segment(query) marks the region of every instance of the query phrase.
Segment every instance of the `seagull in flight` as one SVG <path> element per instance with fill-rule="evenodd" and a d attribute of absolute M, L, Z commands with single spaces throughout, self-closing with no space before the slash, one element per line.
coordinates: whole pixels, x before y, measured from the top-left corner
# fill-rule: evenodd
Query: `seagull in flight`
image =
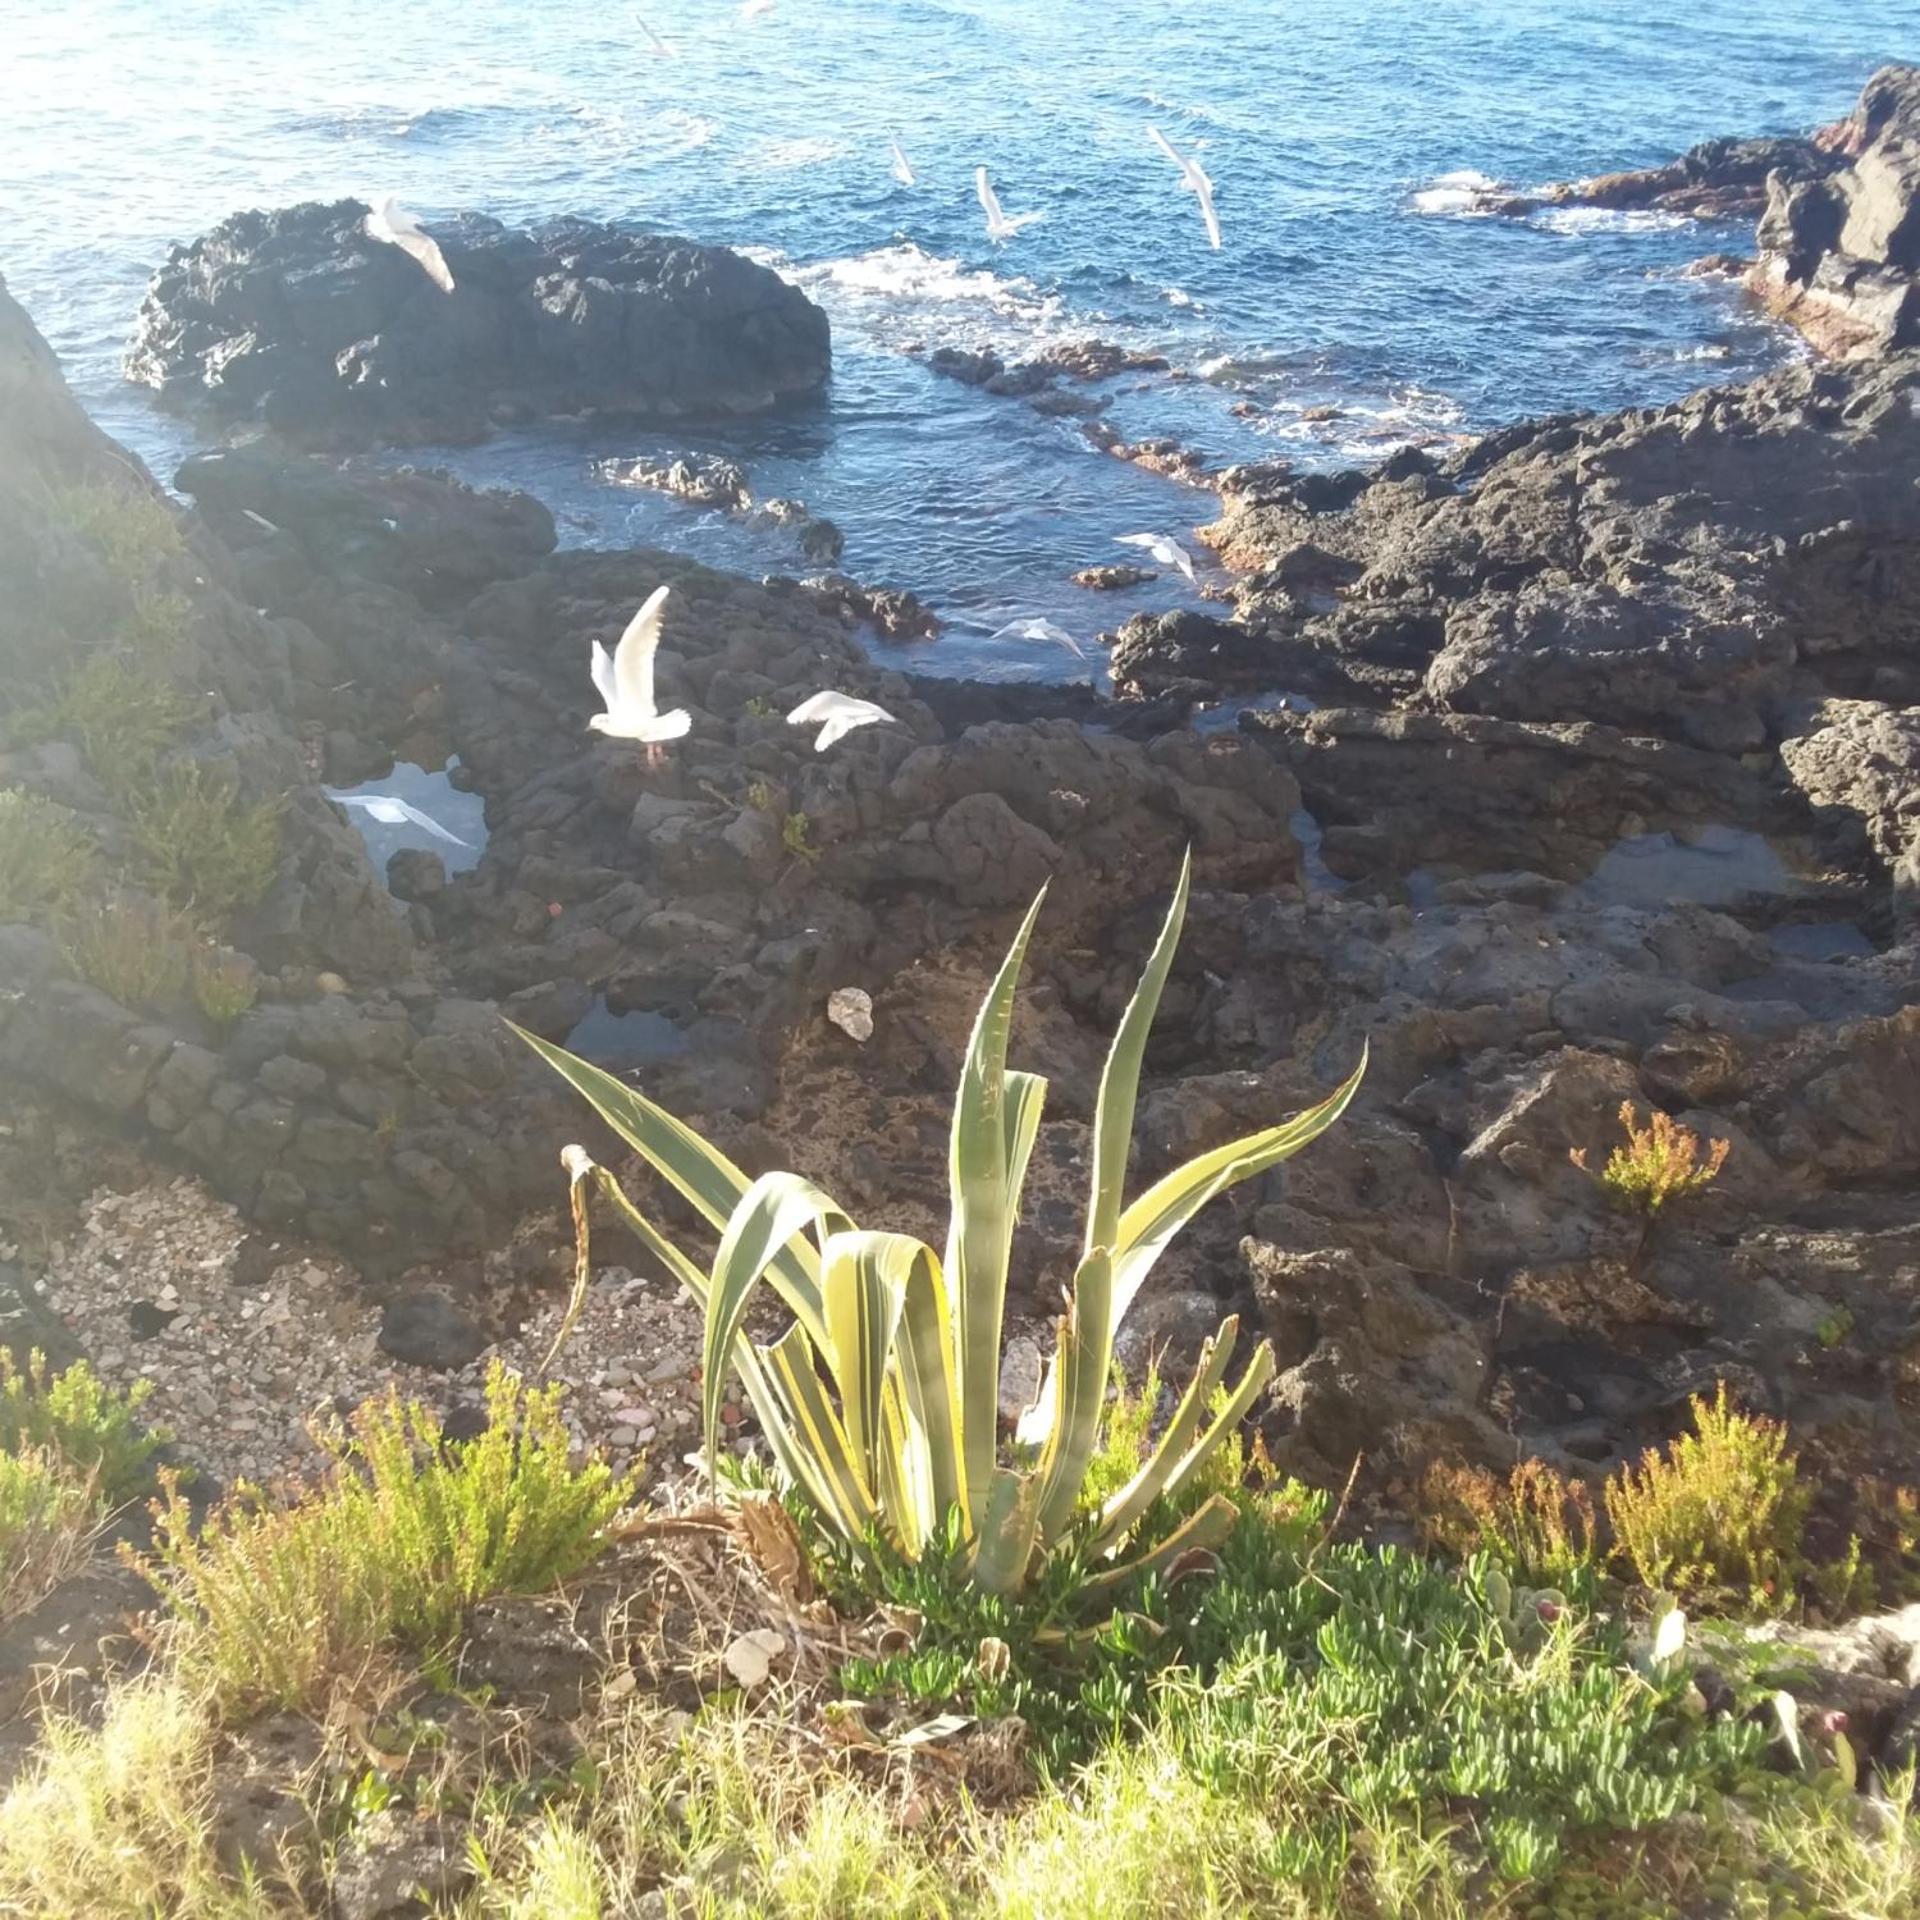
<path fill-rule="evenodd" d="M 863 725 L 879 723 L 897 723 L 894 716 L 875 703 L 834 691 L 821 691 L 810 696 L 786 716 L 790 725 L 819 725 L 821 729 L 815 743 L 816 752 L 824 752 L 851 731 Z"/>
<path fill-rule="evenodd" d="M 611 657 L 598 639 L 592 645 L 591 677 L 606 710 L 590 717 L 589 727 L 612 737 L 646 743 L 649 764 L 658 764 L 660 743 L 685 735 L 691 728 L 691 715 L 682 708 L 660 713 L 655 697 L 655 661 L 669 586 L 661 585 L 648 597 L 625 629 Z"/>
<path fill-rule="evenodd" d="M 345 807 L 363 809 L 372 820 L 388 826 L 412 825 L 451 845 L 471 849 L 472 843 L 454 834 L 426 813 L 397 796 L 380 794 L 370 795 L 345 794 L 326 789 L 326 797 Z"/>
<path fill-rule="evenodd" d="M 1189 556 L 1183 548 L 1163 535 L 1151 533 L 1138 533 L 1116 537 L 1116 542 L 1145 550 L 1160 566 L 1177 568 L 1191 583 L 1196 581 L 1195 571 Z"/>
<path fill-rule="evenodd" d="M 635 10 L 633 17 L 648 41 L 652 52 L 658 58 L 669 59 L 677 57 L 677 49 L 654 29 L 647 20 Z"/>
<path fill-rule="evenodd" d="M 977 197 L 985 213 L 988 237 L 998 244 L 1013 237 L 1023 228 L 1044 219 L 1044 212 L 1032 211 L 1013 216 L 1006 215 L 994 190 L 985 167 L 978 166 L 975 175 Z"/>
<path fill-rule="evenodd" d="M 739 9 L 739 16 L 742 21 L 748 21 L 764 16 L 774 10 L 775 0 L 745 0 Z"/>
<path fill-rule="evenodd" d="M 1179 169 L 1183 188 L 1196 196 L 1212 250 L 1220 250 L 1222 245 L 1219 223 L 1213 203 L 1213 183 L 1196 158 L 1183 157 L 1157 128 L 1149 124 L 1147 131 L 1158 147 Z"/>
<path fill-rule="evenodd" d="M 1076 658 L 1087 658 L 1085 650 L 1075 638 L 1059 625 L 1043 617 L 1027 617 L 1008 623 L 989 636 L 990 641 L 1012 638 L 1035 642 L 1046 642 L 1066 647 Z"/>
<path fill-rule="evenodd" d="M 439 246 L 420 226 L 417 220 L 402 208 L 394 197 L 386 195 L 366 217 L 363 228 L 370 238 L 399 248 L 411 256 L 428 276 L 443 292 L 450 294 L 455 290 L 455 281 Z"/>
<path fill-rule="evenodd" d="M 896 137 L 889 140 L 892 176 L 899 184 L 912 188 L 918 184 L 916 176 Z"/>

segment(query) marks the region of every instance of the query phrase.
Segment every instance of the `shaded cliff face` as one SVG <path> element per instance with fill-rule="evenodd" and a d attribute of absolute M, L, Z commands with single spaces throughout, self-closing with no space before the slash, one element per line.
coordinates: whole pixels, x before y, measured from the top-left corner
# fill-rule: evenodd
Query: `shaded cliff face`
<path fill-rule="evenodd" d="M 1887 66 L 1871 78 L 1853 115 L 1832 131 L 1831 145 L 1845 162 L 1816 177 L 1799 176 L 1783 170 L 1771 175 L 1759 232 L 1760 257 L 1749 282 L 1767 307 L 1798 328 L 1823 352 L 1842 359 L 1870 355 L 1920 344 L 1920 66 Z"/>
<path fill-rule="evenodd" d="M 249 419 L 332 442 L 471 440 L 513 420 L 590 411 L 661 418 L 755 412 L 823 388 L 830 370 L 829 324 L 823 311 L 770 270 L 723 248 L 565 219 L 525 233 L 472 213 L 433 228 L 455 286 L 444 292 L 405 251 L 367 236 L 365 204 L 345 201 L 239 214 L 169 257 L 150 284 L 127 365 L 129 377 L 155 388 L 169 404 L 197 406 L 222 419 Z"/>

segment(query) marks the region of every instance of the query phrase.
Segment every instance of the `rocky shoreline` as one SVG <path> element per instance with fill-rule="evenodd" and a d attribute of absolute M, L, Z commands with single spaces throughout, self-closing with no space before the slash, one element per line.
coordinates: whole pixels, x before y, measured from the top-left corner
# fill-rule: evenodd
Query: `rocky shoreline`
<path fill-rule="evenodd" d="M 59 504 L 88 489 L 165 513 L 178 534 L 139 591 L 180 604 L 197 707 L 165 752 L 280 808 L 273 883 L 222 931 L 257 972 L 257 1001 L 220 1025 L 181 1002 L 127 1006 L 77 976 L 57 930 L 0 927 L 2 1099 L 197 1176 L 326 1283 L 362 1344 L 440 1299 L 483 1341 L 527 1352 L 566 1287 L 558 1148 L 590 1123 L 502 1025 L 637 1048 L 639 1082 L 755 1169 L 791 1162 L 863 1213 L 920 1232 L 944 1180 L 943 1115 L 984 970 L 1038 885 L 1049 884 L 1014 1049 L 1054 1081 L 1023 1232 L 1022 1308 L 1044 1317 L 1076 1253 L 1075 1192 L 1102 1045 L 1188 841 L 1199 886 L 1150 1065 L 1136 1177 L 1318 1096 L 1369 1042 L 1374 1065 L 1352 1114 L 1313 1154 L 1206 1215 L 1133 1316 L 1128 1353 L 1191 1345 L 1233 1302 L 1275 1336 L 1283 1370 L 1260 1416 L 1276 1459 L 1384 1502 L 1433 1457 L 1601 1468 L 1672 1432 L 1688 1394 L 1725 1377 L 1833 1468 L 1829 1529 L 1871 1533 L 1872 1487 L 1920 1477 L 1920 352 L 1903 349 L 1920 226 L 1870 217 L 1914 140 L 1914 70 L 1876 75 L 1847 140 L 1681 161 L 1632 193 L 1765 194 L 1764 257 L 1889 319 L 1818 362 L 1658 409 L 1517 423 L 1441 460 L 1411 449 L 1362 474 L 1229 469 L 1204 538 L 1236 573 L 1228 618 L 1186 612 L 1130 621 L 1111 661 L 1118 697 L 905 680 L 870 663 L 862 626 L 917 617 L 841 584 L 728 577 L 659 551 L 563 552 L 540 502 L 309 449 L 479 431 L 528 407 L 661 405 L 618 364 L 505 354 L 491 382 L 413 376 L 406 342 L 445 297 L 393 249 L 354 247 L 350 207 L 238 218 L 161 271 L 135 360 L 171 403 L 276 432 L 187 462 L 183 515 L 74 406 L 25 314 L 0 298 L 0 523 L 28 590 L 0 609 L 0 656 L 32 667 L 131 615 L 98 539 Z M 1623 1101 L 1733 1143 L 1724 1179 L 1645 1244 L 1568 1154 L 1605 1155 Z M 380 873 L 325 789 L 384 779 L 395 762 L 444 769 L 485 803 L 486 843 L 465 871 L 411 849 Z M 695 722 L 660 765 L 588 733 L 587 654 L 659 583 L 671 585 L 660 691 Z M 75 735 L 9 727 L 0 783 L 44 797 L 111 853 L 135 829 Z M 70 1250 L 22 1277 L 124 1371 L 197 1364 L 188 1333 L 117 1326 L 109 1281 L 73 1282 Z M 567 229 L 539 241 L 562 265 L 614 261 L 622 313 L 695 261 L 717 289 L 749 284 L 704 251 Z M 724 408 L 818 389 L 827 340 L 799 302 L 760 378 L 731 370 L 676 389 Z M 277 317 L 236 350 L 245 286 L 280 247 L 327 257 L 327 325 Z M 460 287 L 526 301 L 525 239 L 476 220 L 438 234 Z M 575 1377 L 604 1439 L 645 1351 L 646 1318 L 596 1324 Z M 822 755 L 781 716 L 823 685 L 879 701 L 897 718 Z M 1013 398 L 1067 404 L 1086 366 L 949 367 Z M 472 1348 L 385 1373 L 462 1402 Z M 858 1043 L 825 1015 L 838 988 L 871 996 L 873 1037 Z M 1244 702 L 1237 726 L 1195 731 L 1190 708 Z M 337 357 L 379 314 L 364 381 Z M 216 1301 L 196 1294 L 198 1340 L 218 1338 Z M 744 493 L 693 467 L 668 485 Z M 1816 260 L 1805 237 L 1850 207 Z"/>

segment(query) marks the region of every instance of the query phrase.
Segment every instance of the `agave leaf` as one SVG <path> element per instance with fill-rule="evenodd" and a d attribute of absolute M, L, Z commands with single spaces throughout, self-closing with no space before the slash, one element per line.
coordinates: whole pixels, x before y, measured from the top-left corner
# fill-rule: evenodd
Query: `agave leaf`
<path fill-rule="evenodd" d="M 869 1487 L 881 1491 L 881 1455 L 884 1447 L 883 1400 L 889 1376 L 908 1274 L 917 1260 L 932 1257 L 921 1242 L 905 1234 L 857 1231 L 833 1233 L 822 1246 L 822 1296 L 830 1340 L 829 1360 L 838 1387 L 845 1422 L 856 1456 L 865 1463 Z"/>
<path fill-rule="evenodd" d="M 749 1176 L 697 1132 L 613 1076 L 509 1021 L 508 1026 L 593 1105 L 609 1126 L 711 1224 L 722 1231 L 750 1184 Z M 819 1298 L 817 1253 L 803 1238 L 780 1250 L 770 1267 L 770 1278 L 782 1298 L 820 1346 L 826 1339 Z"/>
<path fill-rule="evenodd" d="M 1010 1070 L 1004 1077 L 1008 1170 L 1007 1175 L 1009 1206 L 1017 1219 L 1029 1161 L 1042 1115 L 1048 1083 L 1045 1076 Z"/>
<path fill-rule="evenodd" d="M 915 1553 L 947 1513 L 957 1507 L 968 1512 L 951 1300 L 940 1262 L 924 1245 L 906 1273 L 894 1355 L 906 1428 L 906 1475 L 917 1502 L 909 1551 Z"/>
<path fill-rule="evenodd" d="M 1230 1535 L 1238 1517 L 1234 1503 L 1224 1494 L 1216 1493 L 1185 1519 L 1180 1526 L 1145 1553 L 1091 1576 L 1084 1584 L 1083 1593 L 1094 1594 L 1114 1588 L 1138 1574 L 1165 1569 L 1191 1550 L 1217 1548 Z"/>
<path fill-rule="evenodd" d="M 1139 982 L 1115 1033 L 1103 1071 L 1094 1118 L 1092 1186 L 1084 1250 L 1116 1249 L 1144 1050 L 1180 937 L 1190 892 L 1191 849 L 1185 854 L 1168 913 Z"/>
<path fill-rule="evenodd" d="M 986 1482 L 972 1571 L 973 1582 L 988 1592 L 1015 1592 L 1023 1585 L 1039 1538 L 1038 1521 L 1039 1482 L 1035 1474 L 995 1467 Z"/>
<path fill-rule="evenodd" d="M 1160 1494 L 1177 1465 L 1181 1464 L 1206 1412 L 1208 1403 L 1227 1371 L 1238 1334 L 1238 1316 L 1229 1316 L 1201 1349 L 1195 1371 L 1159 1441 L 1133 1477 L 1102 1505 L 1095 1541 L 1096 1551 L 1121 1540 Z"/>
<path fill-rule="evenodd" d="M 826 1193 L 800 1175 L 774 1171 L 753 1182 L 730 1216 L 714 1260 L 704 1312 L 702 1400 L 705 1441 L 710 1461 L 714 1458 L 725 1371 L 753 1291 L 790 1240 L 819 1224 L 828 1234 L 852 1230 L 853 1223 Z M 831 1339 L 815 1340 L 803 1321 L 812 1348 L 831 1351 Z"/>
<path fill-rule="evenodd" d="M 876 1503 L 865 1481 L 845 1428 L 818 1374 L 813 1347 L 798 1324 L 769 1346 L 759 1348 L 743 1342 L 742 1359 L 750 1355 L 761 1366 L 778 1412 L 770 1422 L 763 1411 L 762 1421 L 771 1443 L 777 1434 L 776 1459 L 785 1456 L 794 1479 L 849 1540 L 858 1541 L 877 1516 Z"/>
<path fill-rule="evenodd" d="M 950 1149 L 951 1219 L 944 1269 L 958 1330 L 955 1350 L 965 1482 L 975 1529 L 984 1523 L 986 1492 L 994 1470 L 1000 1345 L 1010 1256 L 1012 1217 L 1008 1178 L 1011 1162 L 1007 1134 L 1006 1055 L 1019 972 L 1045 895 L 1044 888 L 1028 911 L 980 1007 L 962 1069 L 954 1112 Z"/>
<path fill-rule="evenodd" d="M 1042 1384 L 1042 1404 L 1052 1388 L 1055 1402 L 1046 1443 L 1040 1459 L 1040 1526 L 1049 1541 L 1064 1531 L 1072 1519 L 1098 1435 L 1112 1363 L 1112 1259 L 1103 1248 L 1084 1255 L 1075 1273 L 1067 1312 L 1059 1323 L 1050 1380 Z"/>

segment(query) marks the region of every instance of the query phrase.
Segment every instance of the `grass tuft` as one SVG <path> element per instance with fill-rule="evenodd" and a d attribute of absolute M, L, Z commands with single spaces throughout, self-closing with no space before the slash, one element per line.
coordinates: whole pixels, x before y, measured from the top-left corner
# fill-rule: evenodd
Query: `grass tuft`
<path fill-rule="evenodd" d="M 1540 1460 L 1529 1459 L 1517 1463 L 1505 1481 L 1481 1468 L 1437 1463 L 1428 1469 L 1419 1486 L 1416 1502 L 1421 1536 L 1425 1543 L 1460 1561 L 1482 1553 L 1523 1586 L 1590 1593 L 1597 1569 L 1592 1495 L 1581 1481 L 1568 1479 Z"/>
<path fill-rule="evenodd" d="M 26 1612 L 87 1562 L 99 1517 L 98 1502 L 89 1483 L 75 1475 L 48 1452 L 34 1450 L 21 1453 L 0 1452 L 0 1625 Z"/>
<path fill-rule="evenodd" d="M 188 994 L 199 937 L 191 920 L 179 911 L 155 903 L 111 895 L 71 906 L 59 919 L 57 936 L 66 961 L 76 975 L 124 1006 L 136 1009 L 168 1009 L 182 1002 Z"/>
<path fill-rule="evenodd" d="M 15 788 L 0 788 L 0 921 L 43 922 L 86 889 L 95 874 L 97 846 L 71 813 L 38 795 Z"/>
<path fill-rule="evenodd" d="M 234 913 L 258 902 L 272 884 L 279 854 L 281 805 L 277 800 L 243 803 L 232 780 L 193 761 L 171 764 L 128 797 L 129 818 L 140 877 L 180 909 L 193 912 L 203 923 L 222 924 Z"/>

